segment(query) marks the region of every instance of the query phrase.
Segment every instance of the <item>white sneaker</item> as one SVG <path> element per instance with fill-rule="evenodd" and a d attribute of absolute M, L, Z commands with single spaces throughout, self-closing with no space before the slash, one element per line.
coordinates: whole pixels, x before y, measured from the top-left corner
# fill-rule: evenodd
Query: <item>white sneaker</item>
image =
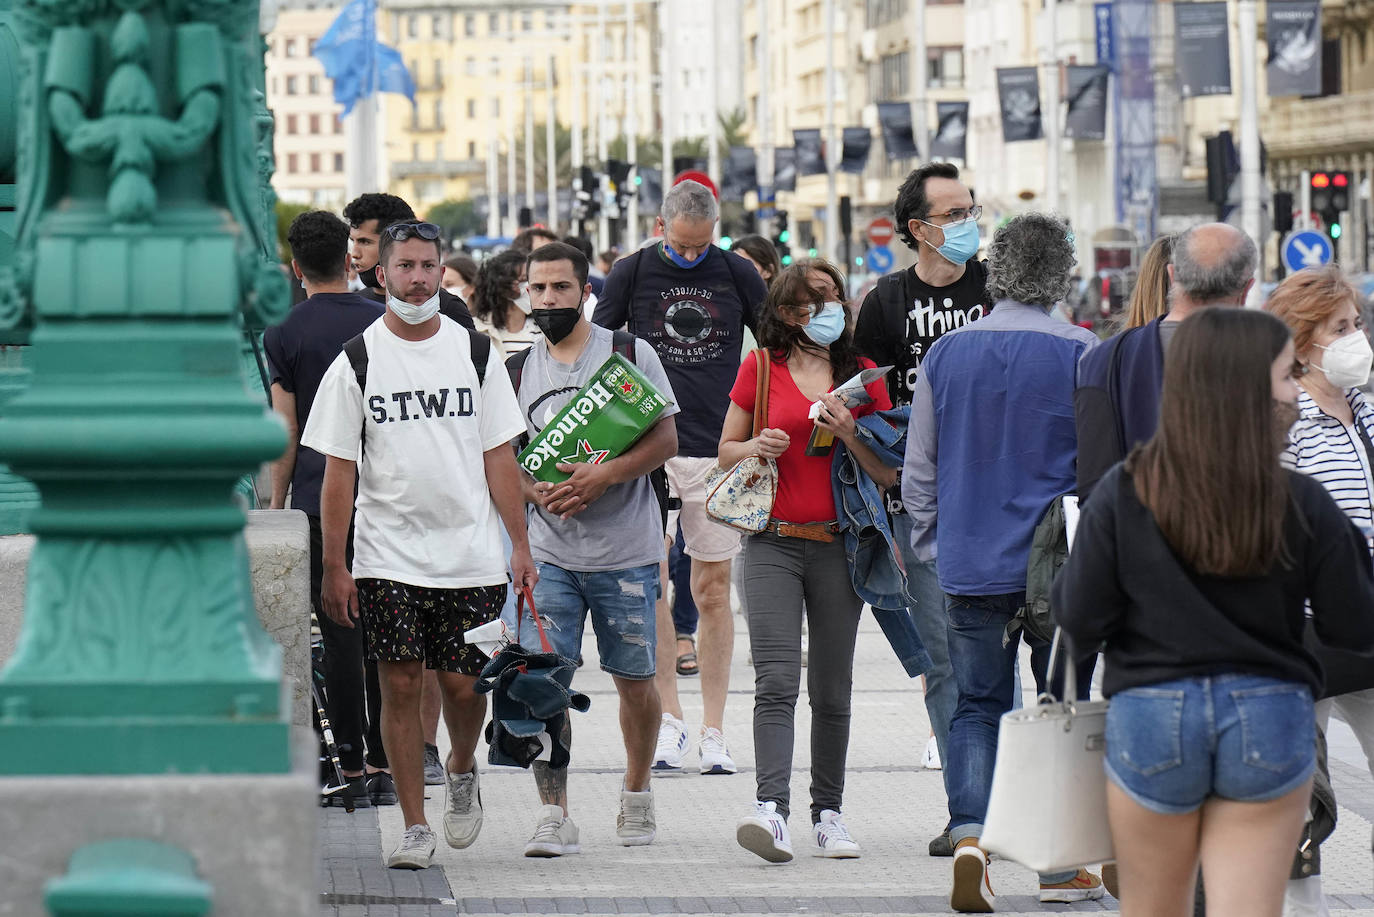
<path fill-rule="evenodd" d="M 443 823 L 446 840 L 449 846 L 460 849 L 468 847 L 476 840 L 483 823 L 483 810 L 481 805 L 480 788 L 476 764 L 470 773 L 454 774 L 445 771 L 447 802 Z"/>
<path fill-rule="evenodd" d="M 934 770 L 942 770 L 942 763 L 939 754 L 938 745 L 936 737 L 932 735 L 929 738 L 925 753 L 923 765 L 925 769 Z"/>
<path fill-rule="evenodd" d="M 420 870 L 428 868 L 431 864 L 433 854 L 436 848 L 436 837 L 431 828 L 423 823 L 409 826 L 401 841 L 386 861 L 387 868 Z"/>
<path fill-rule="evenodd" d="M 792 861 L 793 851 L 785 818 L 776 812 L 776 802 L 756 801 L 754 812 L 741 819 L 737 825 L 737 841 L 743 847 L 770 862 L 779 863 Z"/>
<path fill-rule="evenodd" d="M 569 816 L 565 816 L 563 809 L 557 805 L 543 805 L 539 811 L 540 818 L 533 835 L 524 850 L 525 857 L 556 857 L 568 854 L 576 854 L 580 852 L 579 835 L 578 829 Z"/>
<path fill-rule="evenodd" d="M 683 772 L 683 756 L 688 744 L 688 736 L 685 723 L 668 713 L 663 712 L 652 771 L 656 775 L 676 774 Z"/>
<path fill-rule="evenodd" d="M 813 836 L 817 846 L 814 855 L 829 858 L 858 858 L 861 854 L 861 848 L 851 837 L 840 813 L 827 809 L 820 812 L 820 821 L 813 826 Z"/>
<path fill-rule="evenodd" d="M 652 791 L 637 792 L 622 790 L 620 800 L 620 809 L 617 819 L 617 834 L 619 842 L 622 846 L 640 846 L 649 844 L 656 838 L 656 823 Z"/>
<path fill-rule="evenodd" d="M 736 774 L 737 768 L 731 756 L 721 731 L 713 727 L 703 726 L 699 738 L 700 772 L 704 775 L 713 775 Z"/>

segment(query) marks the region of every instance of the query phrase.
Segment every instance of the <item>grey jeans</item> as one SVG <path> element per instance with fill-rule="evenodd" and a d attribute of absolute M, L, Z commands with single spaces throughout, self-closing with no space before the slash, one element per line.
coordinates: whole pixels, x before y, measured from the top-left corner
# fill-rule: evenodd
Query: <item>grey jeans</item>
<path fill-rule="evenodd" d="M 746 538 L 743 555 L 743 571 L 750 645 L 755 667 L 755 701 L 753 722 L 758 800 L 775 802 L 779 813 L 788 816 L 794 744 L 794 720 L 800 685 L 802 618 L 807 615 L 810 636 L 807 681 L 811 716 L 811 821 L 816 823 L 822 810 L 841 811 L 850 726 L 853 661 L 862 602 L 853 589 L 843 540 L 824 543 L 780 536 L 766 532 Z"/>

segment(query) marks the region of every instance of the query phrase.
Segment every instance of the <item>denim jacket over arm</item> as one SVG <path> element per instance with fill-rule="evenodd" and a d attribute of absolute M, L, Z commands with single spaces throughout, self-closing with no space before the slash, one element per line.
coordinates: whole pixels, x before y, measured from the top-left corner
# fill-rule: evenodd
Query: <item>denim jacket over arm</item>
<path fill-rule="evenodd" d="M 916 603 L 907 592 L 907 581 L 886 511 L 884 495 L 842 442 L 837 442 L 832 462 L 832 488 L 844 538 L 849 568 L 856 593 L 870 608 L 909 677 L 915 677 L 934 667 L 907 609 Z M 909 407 L 903 406 L 856 419 L 856 434 L 883 463 L 900 468 L 903 459 Z"/>

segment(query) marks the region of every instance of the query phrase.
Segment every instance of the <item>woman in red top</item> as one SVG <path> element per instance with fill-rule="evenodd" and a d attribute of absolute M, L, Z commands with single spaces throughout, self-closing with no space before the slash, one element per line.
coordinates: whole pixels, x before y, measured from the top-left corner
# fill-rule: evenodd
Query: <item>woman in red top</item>
<path fill-rule="evenodd" d="M 822 260 L 808 258 L 782 271 L 772 284 L 757 325 L 757 340 L 770 356 L 767 427 L 751 439 L 758 367 L 755 353 L 745 357 L 733 389 L 720 443 L 719 462 L 725 468 L 752 454 L 778 461 L 778 492 L 768 530 L 745 539 L 743 577 L 756 687 L 753 725 L 757 771 L 757 798 L 753 812 L 738 823 L 738 843 L 772 863 L 793 858 L 787 823 L 794 740 L 794 716 L 800 681 L 802 617 L 806 614 L 810 635 L 808 691 L 812 715 L 812 837 L 818 856 L 857 857 L 860 851 L 840 817 L 849 731 L 853 657 L 862 602 L 853 589 L 843 539 L 838 535 L 831 481 L 831 454 L 805 455 L 813 428 L 819 426 L 845 442 L 865 470 L 884 487 L 895 483 L 895 469 L 884 466 L 855 436 L 854 416 L 891 407 L 882 379 L 866 387 L 873 401 L 850 412 L 830 391 L 873 363 L 857 357 L 845 312 L 843 278 L 835 267 Z M 807 414 L 817 400 L 823 406 L 814 422 Z"/>

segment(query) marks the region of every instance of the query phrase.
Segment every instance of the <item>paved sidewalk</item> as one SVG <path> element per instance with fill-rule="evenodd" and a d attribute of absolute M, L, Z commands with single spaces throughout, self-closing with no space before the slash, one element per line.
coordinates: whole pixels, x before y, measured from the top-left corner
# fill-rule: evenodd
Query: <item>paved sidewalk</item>
<path fill-rule="evenodd" d="M 486 818 L 480 839 L 466 851 L 439 845 L 434 868 L 420 872 L 386 870 L 381 861 L 403 832 L 399 809 L 320 810 L 322 915 L 337 917 L 419 917 L 425 915 L 534 913 L 617 914 L 946 914 L 950 860 L 927 857 L 926 844 L 943 826 L 946 814 L 941 774 L 920 767 L 929 729 L 918 682 L 907 679 L 872 618 L 865 613 L 858 643 L 845 818 L 864 852 L 858 860 L 826 860 L 810 856 L 808 805 L 810 721 L 804 683 L 798 707 L 791 828 L 797 857 L 791 864 L 769 865 L 736 845 L 733 826 L 753 801 L 752 669 L 746 665 L 747 639 L 741 619 L 736 618 L 738 635 L 725 730 L 740 774 L 654 778 L 659 837 L 648 847 L 618 847 L 614 832 L 624 755 L 617 722 L 617 701 L 611 679 L 596 668 L 595 640 L 589 629 L 583 653 L 588 662 L 574 684 L 593 699 L 588 714 L 574 714 L 573 764 L 569 782 L 570 808 L 581 831 L 582 854 L 555 859 L 526 859 L 521 852 L 535 825 L 538 803 L 531 774 L 523 770 L 482 766 L 482 794 Z M 1339 828 L 1323 846 L 1325 886 L 1332 914 L 1374 914 L 1370 844 L 1374 787 L 1358 746 L 1343 724 L 1332 723 L 1333 778 L 1341 805 Z M 1000 914 L 1117 911 L 1114 899 L 1071 905 L 1040 905 L 1033 873 L 1006 861 L 994 861 L 991 874 Z M 678 679 L 692 735 L 700 721 L 699 679 Z M 431 787 L 426 813 L 437 830 L 442 820 L 443 788 Z"/>

